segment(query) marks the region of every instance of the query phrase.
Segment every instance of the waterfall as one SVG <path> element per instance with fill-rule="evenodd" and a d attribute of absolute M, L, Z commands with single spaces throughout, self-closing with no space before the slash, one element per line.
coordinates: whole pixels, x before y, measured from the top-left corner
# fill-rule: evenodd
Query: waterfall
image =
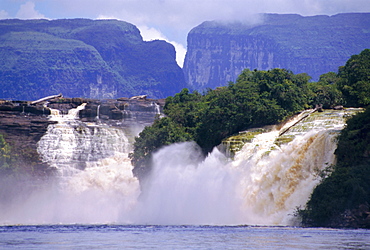
<path fill-rule="evenodd" d="M 54 179 L 45 183 L 12 204 L 6 209 L 0 206 L 0 224 L 85 223 L 171 224 L 241 225 L 292 225 L 294 221 L 293 212 L 297 206 L 303 206 L 307 201 L 313 189 L 320 181 L 326 168 L 335 163 L 334 153 L 338 134 L 345 124 L 345 118 L 351 111 L 332 111 L 320 113 L 303 113 L 295 117 L 279 129 L 275 128 L 265 132 L 259 132 L 236 153 L 232 160 L 216 148 L 204 160 L 200 148 L 193 142 L 178 143 L 164 147 L 154 154 L 151 174 L 141 183 L 132 175 L 132 167 L 128 155 L 132 147 L 123 128 L 109 126 L 103 123 L 84 123 L 79 120 L 78 112 L 84 108 L 84 104 L 63 115 L 57 110 L 52 110 L 49 119 L 59 122 L 48 126 L 47 132 L 38 143 L 38 151 L 43 160 L 58 171 Z"/>
<path fill-rule="evenodd" d="M 96 121 L 99 121 L 100 119 L 100 104 L 99 106 L 98 104 L 97 109 Z"/>
<path fill-rule="evenodd" d="M 55 110 L 51 110 L 50 120 L 59 122 L 49 126 L 46 134 L 42 137 L 38 143 L 38 151 L 43 160 L 53 167 L 68 175 L 68 172 L 74 172 L 79 169 L 83 169 L 88 166 L 96 165 L 100 159 L 122 155 L 127 155 L 131 147 L 125 134 L 122 129 L 101 125 L 84 123 L 78 120 L 78 112 L 84 108 L 86 104 L 83 104 L 75 109 L 70 109 L 67 115 L 61 115 L 59 111 Z"/>
<path fill-rule="evenodd" d="M 154 110 L 157 115 L 160 115 L 161 113 L 160 109 L 160 105 L 154 102 L 152 102 L 152 106 L 154 106 Z"/>
<path fill-rule="evenodd" d="M 49 125 L 46 133 L 39 141 L 37 150 L 43 161 L 48 163 L 51 167 L 57 169 L 57 175 L 49 182 L 41 184 L 35 191 L 14 206 L 20 208 L 10 211 L 4 211 L 0 218 L 0 223 L 25 223 L 29 224 L 52 223 L 110 223 L 127 218 L 126 213 L 134 208 L 140 192 L 139 183 L 132 173 L 132 166 L 127 154 L 131 151 L 131 146 L 123 129 L 102 124 L 81 122 L 78 117 L 78 112 L 84 108 L 85 103 L 75 109 L 69 110 L 68 114 L 62 115 L 59 110 L 51 109 L 50 119 L 59 123 Z"/>
<path fill-rule="evenodd" d="M 287 132 L 286 129 L 298 120 L 299 116 L 279 130 L 274 130 L 270 132 L 257 135 L 251 143 L 246 143 L 241 151 L 237 153 L 230 167 L 238 169 L 242 172 L 239 186 L 243 203 L 242 208 L 248 222 L 254 224 L 278 224 L 285 225 L 290 224 L 295 207 L 304 206 L 314 188 L 320 181 L 326 169 L 336 162 L 334 152 L 337 145 L 337 136 L 345 124 L 345 119 L 349 111 L 328 111 L 326 112 L 312 114 L 291 128 Z M 275 143 L 281 138 L 282 131 L 286 131 L 282 136 L 290 138 L 290 142 L 279 146 Z"/>
<path fill-rule="evenodd" d="M 345 119 L 348 111 L 331 111 L 327 112 L 310 114 L 307 118 L 306 113 L 300 114 L 286 124 L 280 129 L 274 129 L 268 132 L 260 133 L 250 143 L 246 143 L 236 155 L 233 160 L 228 159 L 215 148 L 211 154 L 204 160 L 200 159 L 199 154 L 200 149 L 192 143 L 183 143 L 167 146 L 155 154 L 152 174 L 145 184 L 141 204 L 139 221 L 157 224 L 225 224 L 291 225 L 295 223 L 293 213 L 297 206 L 304 206 L 314 188 L 320 181 L 325 169 L 335 163 L 334 153 L 336 146 L 338 133 L 345 126 Z M 282 137 L 288 138 L 287 143 L 278 143 Z"/>

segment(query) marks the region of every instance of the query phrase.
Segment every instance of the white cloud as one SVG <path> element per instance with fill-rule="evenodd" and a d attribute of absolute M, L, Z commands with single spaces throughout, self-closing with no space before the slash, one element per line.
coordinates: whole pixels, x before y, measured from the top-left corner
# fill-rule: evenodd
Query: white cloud
<path fill-rule="evenodd" d="M 28 1 L 20 6 L 20 8 L 17 13 L 16 16 L 16 18 L 23 19 L 38 19 L 45 18 L 45 16 L 41 14 L 36 10 L 35 9 L 35 3 L 31 1 Z"/>
<path fill-rule="evenodd" d="M 10 17 L 7 11 L 3 10 L 0 10 L 0 19 L 5 19 L 10 18 Z"/>
<path fill-rule="evenodd" d="M 305 15 L 330 14 L 330 15 L 342 12 L 363 12 L 370 11 L 370 0 L 266 0 L 201 0 L 103 0 L 65 0 L 61 1 L 55 0 L 48 0 L 54 3 L 51 7 L 58 8 L 58 13 L 63 13 L 68 16 L 97 18 L 100 15 L 109 16 L 113 16 L 119 19 L 132 23 L 137 26 L 144 26 L 160 28 L 161 32 L 165 34 L 170 40 L 174 40 L 182 44 L 186 44 L 186 35 L 190 29 L 207 20 L 225 20 L 230 21 L 234 20 L 247 22 L 254 21 L 257 13 L 294 13 Z"/>

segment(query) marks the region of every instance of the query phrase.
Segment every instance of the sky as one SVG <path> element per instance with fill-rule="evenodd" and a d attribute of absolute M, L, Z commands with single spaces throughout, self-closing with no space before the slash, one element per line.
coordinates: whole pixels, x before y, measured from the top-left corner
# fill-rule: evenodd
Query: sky
<path fill-rule="evenodd" d="M 247 22 L 258 22 L 257 13 L 278 13 L 282 14 L 293 13 L 305 16 L 320 15 L 332 15 L 340 13 L 357 12 L 370 12 L 370 0 L 0 0 L 0 19 L 16 18 L 23 19 L 38 19 L 42 18 L 49 19 L 72 18 L 109 19 L 117 19 L 132 23 L 140 29 L 143 39 L 148 41 L 156 39 L 166 40 L 174 45 L 177 53 L 176 60 L 181 68 L 186 52 L 186 40 L 188 32 L 193 28 L 205 21 L 216 20 L 230 22 L 236 21 Z"/>

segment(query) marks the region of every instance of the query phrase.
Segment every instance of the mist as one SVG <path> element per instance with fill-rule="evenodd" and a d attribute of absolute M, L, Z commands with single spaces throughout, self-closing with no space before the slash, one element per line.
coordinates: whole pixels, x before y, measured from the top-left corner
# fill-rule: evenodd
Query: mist
<path fill-rule="evenodd" d="M 226 225 L 237 224 L 243 221 L 241 207 L 242 201 L 240 196 L 236 195 L 241 172 L 228 168 L 228 160 L 217 148 L 204 160 L 199 146 L 193 142 L 187 142 L 167 146 L 162 149 L 153 156 L 153 170 L 151 174 L 143 184 L 143 192 L 138 205 L 138 215 L 137 219 L 139 223 L 160 224 L 168 225 L 171 224 L 183 225 L 187 224 L 196 225 L 202 224 L 211 225 Z"/>

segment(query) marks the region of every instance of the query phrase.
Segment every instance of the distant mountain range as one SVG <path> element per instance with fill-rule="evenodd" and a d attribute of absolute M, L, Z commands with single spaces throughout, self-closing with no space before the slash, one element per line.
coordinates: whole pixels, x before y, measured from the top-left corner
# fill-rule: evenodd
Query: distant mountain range
<path fill-rule="evenodd" d="M 330 16 L 315 16 L 305 17 L 293 14 L 263 14 L 260 23 L 252 25 L 236 23 L 205 22 L 191 30 L 188 36 L 188 48 L 183 69 L 188 86 L 192 89 L 199 89 L 213 88 L 226 85 L 230 81 L 234 81 L 244 68 L 263 70 L 274 68 L 284 68 L 290 70 L 294 73 L 308 73 L 315 81 L 319 79 L 320 75 L 332 71 L 337 72 L 339 66 L 344 65 L 351 55 L 358 54 L 363 50 L 370 47 L 370 13 L 349 13 Z"/>
<path fill-rule="evenodd" d="M 34 100 L 42 97 L 61 93 L 67 97 L 102 98 L 114 98 L 138 95 L 147 95 L 151 98 L 163 98 L 174 94 L 186 87 L 192 90 L 203 90 L 227 85 L 229 81 L 234 81 L 244 68 L 263 70 L 274 68 L 285 68 L 297 73 L 306 73 L 316 80 L 322 74 L 332 71 L 337 71 L 339 66 L 344 65 L 351 55 L 360 53 L 364 48 L 370 48 L 370 13 L 350 13 L 331 16 L 321 16 L 303 17 L 299 15 L 283 14 L 264 14 L 260 23 L 256 24 L 205 22 L 191 30 L 188 36 L 188 47 L 183 70 L 178 66 L 175 59 L 175 49 L 170 43 L 158 40 L 147 42 L 143 40 L 138 29 L 130 23 L 114 20 L 67 19 L 59 20 L 0 20 L 0 99 Z"/>
<path fill-rule="evenodd" d="M 146 94 L 153 98 L 162 98 L 176 93 L 186 86 L 181 68 L 177 64 L 175 58 L 175 49 L 171 44 L 159 40 L 147 42 L 143 41 L 139 31 L 134 25 L 121 21 L 109 20 L 68 19 L 60 20 L 0 20 L 0 98 L 8 98 L 26 100 L 33 100 L 44 96 L 61 93 L 68 97 L 105 98 L 113 98 Z"/>

